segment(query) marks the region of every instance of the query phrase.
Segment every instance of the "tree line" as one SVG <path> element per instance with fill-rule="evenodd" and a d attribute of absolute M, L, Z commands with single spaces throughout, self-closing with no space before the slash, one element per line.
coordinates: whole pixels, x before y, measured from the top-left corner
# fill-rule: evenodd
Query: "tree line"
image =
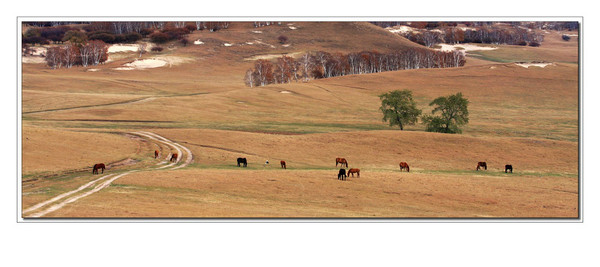
<path fill-rule="evenodd" d="M 196 30 L 208 30 L 211 32 L 229 28 L 230 22 L 218 22 L 214 21 L 210 22 L 199 21 L 193 22 L 181 22 L 92 22 L 81 27 L 76 27 L 54 23 L 38 23 L 32 22 L 28 25 L 43 25 L 45 26 L 29 28 L 23 35 L 23 44 L 40 44 L 44 45 L 52 43 L 63 43 L 70 40 L 74 35 L 78 38 L 80 43 L 89 40 L 100 40 L 106 43 L 112 44 L 117 43 L 132 43 L 149 36 L 152 42 L 159 43 L 175 40 L 180 40 L 187 34 Z"/>
<path fill-rule="evenodd" d="M 108 57 L 108 45 L 102 41 L 98 40 L 94 40 L 81 44 L 76 44 L 70 43 L 60 46 L 55 46 L 48 48 L 45 57 L 47 65 L 53 69 L 62 68 L 61 67 L 70 68 L 77 65 L 86 67 L 100 64 L 106 61 Z"/>
<path fill-rule="evenodd" d="M 275 83 L 289 83 L 293 81 L 307 81 L 311 79 L 317 79 L 356 74 L 365 74 L 408 69 L 457 67 L 464 66 L 466 61 L 464 55 L 457 51 L 446 52 L 416 48 L 408 48 L 404 50 L 388 53 L 382 53 L 375 51 L 365 51 L 347 54 L 339 53 L 331 53 L 320 51 L 306 53 L 297 59 L 284 55 L 278 58 L 273 62 L 263 59 L 257 60 L 252 68 L 247 70 L 244 80 L 245 84 L 250 87 L 257 86 L 263 86 Z"/>
<path fill-rule="evenodd" d="M 478 43 L 497 44 L 520 45 L 540 46 L 544 38 L 544 34 L 523 28 L 497 28 L 484 25 L 476 29 L 469 29 L 463 30 L 456 27 L 450 27 L 442 29 L 412 31 L 399 34 L 412 41 L 428 47 L 441 43 L 453 44 L 464 43 Z"/>

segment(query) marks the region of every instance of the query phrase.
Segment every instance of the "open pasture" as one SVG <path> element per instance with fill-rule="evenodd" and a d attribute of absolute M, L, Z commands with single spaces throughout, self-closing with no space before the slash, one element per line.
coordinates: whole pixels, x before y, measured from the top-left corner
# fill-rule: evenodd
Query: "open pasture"
<path fill-rule="evenodd" d="M 469 52 L 466 67 L 442 69 L 420 69 L 347 76 L 250 88 L 243 84 L 244 73 L 254 65 L 248 58 L 268 58 L 279 54 L 298 55 L 307 51 L 352 52 L 375 50 L 386 52 L 418 45 L 376 26 L 366 23 L 311 23 L 305 22 L 254 28 L 248 23 L 232 23 L 229 30 L 193 32 L 188 38 L 199 43 L 186 46 L 166 43 L 164 53 L 149 52 L 141 56 L 134 52 L 121 52 L 111 61 L 93 68 L 51 69 L 42 64 L 23 64 L 23 156 L 22 207 L 26 209 L 89 183 L 98 177 L 92 175 L 91 165 L 102 162 L 108 165 L 105 174 L 124 175 L 101 190 L 44 215 L 48 217 L 144 217 L 206 218 L 229 217 L 280 217 L 478 218 L 489 217 L 530 218 L 578 218 L 578 158 L 579 90 L 576 37 L 567 43 L 560 40 L 561 33 L 550 32 L 541 47 L 500 46 L 495 50 Z M 403 132 L 389 127 L 381 118 L 379 95 L 389 90 L 412 90 L 418 107 L 427 115 L 431 110 L 430 102 L 437 97 L 461 92 L 469 101 L 469 123 L 459 135 L 428 133 L 421 124 L 407 126 Z M 171 145 L 131 134 L 137 131 L 147 131 L 161 135 L 189 149 L 193 156 L 193 162 L 178 169 L 156 169 L 157 164 L 175 150 Z M 156 68 L 125 70 L 116 69 L 135 61 L 155 58 L 170 59 L 172 64 Z M 360 168 L 361 176 L 337 181 L 336 157 L 346 157 L 350 168 Z M 551 63 L 544 67 L 523 67 L 513 63 L 533 60 Z M 237 157 L 248 158 L 248 168 L 236 167 Z M 474 171 L 478 161 L 487 161 L 488 171 Z M 398 164 L 402 161 L 410 163 L 410 172 L 400 172 Z M 504 164 L 513 164 L 514 174 L 504 174 Z M 285 46 L 276 40 L 282 33 L 290 39 Z M 154 159 L 154 150 L 161 151 L 161 159 Z M 280 169 L 279 160 L 285 160 L 287 169 Z"/>

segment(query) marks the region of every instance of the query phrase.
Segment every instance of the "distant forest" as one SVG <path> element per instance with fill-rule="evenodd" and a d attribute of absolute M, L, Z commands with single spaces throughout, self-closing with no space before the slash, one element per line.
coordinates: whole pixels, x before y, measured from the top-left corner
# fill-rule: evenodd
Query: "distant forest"
<path fill-rule="evenodd" d="M 428 47 L 441 43 L 453 44 L 462 43 L 479 43 L 498 44 L 540 46 L 545 36 L 539 30 L 575 30 L 579 28 L 579 22 L 370 22 L 376 25 L 384 28 L 398 26 L 408 26 L 414 29 L 414 31 L 399 32 L 399 34 L 412 41 Z M 458 27 L 459 24 L 467 26 L 465 28 Z"/>
<path fill-rule="evenodd" d="M 298 59 L 287 56 L 280 57 L 273 63 L 268 60 L 257 60 L 253 69 L 248 69 L 244 80 L 246 85 L 251 87 L 260 86 L 276 83 L 289 83 L 293 81 L 302 81 L 348 75 L 373 73 L 409 69 L 458 67 L 464 65 L 466 61 L 464 55 L 459 51 L 445 52 L 419 48 L 408 48 L 404 50 L 391 53 L 381 53 L 374 51 L 366 51 L 346 54 L 338 53 L 329 53 L 321 51 L 306 53 Z"/>

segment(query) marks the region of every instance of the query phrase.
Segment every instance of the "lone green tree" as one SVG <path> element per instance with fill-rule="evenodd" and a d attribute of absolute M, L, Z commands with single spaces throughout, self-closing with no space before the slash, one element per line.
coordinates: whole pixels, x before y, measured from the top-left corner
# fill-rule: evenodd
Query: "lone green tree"
<path fill-rule="evenodd" d="M 438 97 L 429 104 L 431 106 L 437 106 L 432 110 L 432 114 L 440 113 L 439 116 L 426 115 L 422 117 L 422 121 L 426 126 L 426 131 L 432 132 L 449 133 L 460 133 L 463 131 L 459 128 L 468 123 L 468 107 L 469 101 L 463 97 L 462 93 L 457 93 L 457 94 L 444 97 Z"/>
<path fill-rule="evenodd" d="M 412 92 L 408 90 L 396 90 L 381 95 L 379 96 L 382 102 L 380 109 L 383 114 L 383 121 L 389 121 L 390 126 L 398 125 L 402 131 L 405 125 L 411 125 L 416 123 L 422 112 L 420 109 L 417 109 L 416 104 L 412 97 Z"/>

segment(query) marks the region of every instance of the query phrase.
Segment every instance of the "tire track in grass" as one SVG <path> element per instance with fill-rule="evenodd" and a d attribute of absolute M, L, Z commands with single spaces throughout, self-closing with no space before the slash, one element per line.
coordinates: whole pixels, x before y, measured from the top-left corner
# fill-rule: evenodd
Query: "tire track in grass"
<path fill-rule="evenodd" d="M 115 174 L 109 174 L 89 182 L 81 186 L 77 189 L 72 191 L 61 194 L 55 197 L 48 200 L 35 205 L 23 211 L 23 214 L 32 212 L 42 207 L 57 201 L 65 197 L 66 197 L 83 190 L 93 185 L 97 182 L 104 179 L 114 175 Z"/>
<path fill-rule="evenodd" d="M 23 217 L 34 218 L 40 217 L 57 210 L 84 197 L 88 196 L 101 190 L 109 186 L 114 181 L 124 176 L 134 172 L 142 171 L 144 170 L 131 170 L 121 174 L 108 174 L 99 178 L 89 182 L 72 191 L 67 192 L 28 208 L 23 211 Z M 161 167 L 153 168 L 156 170 L 172 167 L 171 170 L 182 168 L 188 166 L 193 160 L 193 154 L 188 148 L 161 136 L 150 132 L 134 132 L 130 134 L 135 134 L 164 144 L 173 148 L 181 155 L 175 162 Z M 78 195 L 73 195 L 95 185 L 96 185 L 93 189 Z M 178 166 L 176 166 L 181 160 L 184 155 L 186 158 L 184 162 Z M 45 206 L 51 206 L 44 210 L 38 211 Z M 28 216 L 25 216 L 26 213 L 30 213 L 32 212 L 36 212 Z M 168 160 L 171 155 L 170 152 L 165 160 Z M 165 161 L 164 161 L 156 165 L 165 164 Z M 185 154 L 181 151 L 185 151 Z M 108 178 L 110 179 L 103 181 Z"/>

